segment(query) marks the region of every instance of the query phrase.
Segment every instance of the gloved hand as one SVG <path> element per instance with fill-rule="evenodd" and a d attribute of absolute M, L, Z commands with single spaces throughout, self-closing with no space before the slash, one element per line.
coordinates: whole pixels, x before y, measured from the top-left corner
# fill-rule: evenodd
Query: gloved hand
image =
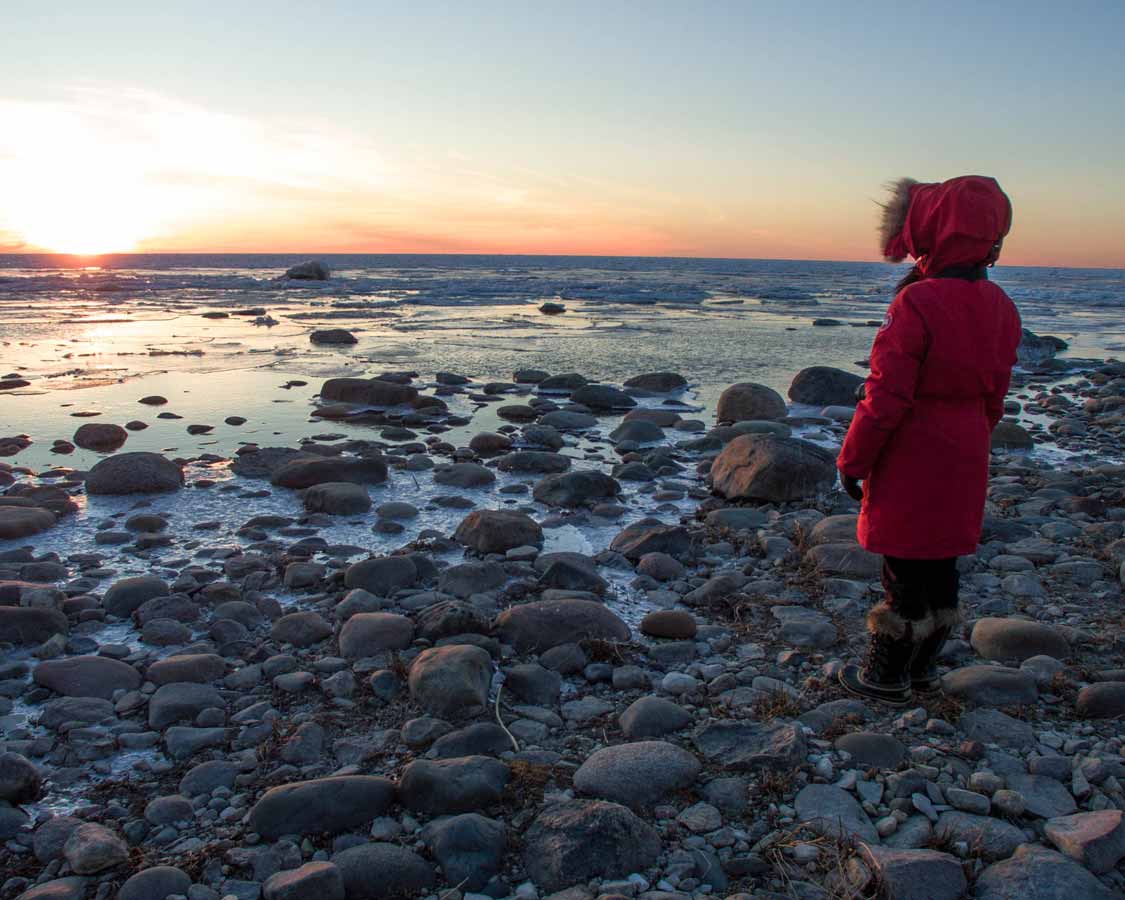
<path fill-rule="evenodd" d="M 859 479 L 846 475 L 841 476 L 844 491 L 852 498 L 858 502 L 862 502 L 864 495 L 863 489 Z"/>

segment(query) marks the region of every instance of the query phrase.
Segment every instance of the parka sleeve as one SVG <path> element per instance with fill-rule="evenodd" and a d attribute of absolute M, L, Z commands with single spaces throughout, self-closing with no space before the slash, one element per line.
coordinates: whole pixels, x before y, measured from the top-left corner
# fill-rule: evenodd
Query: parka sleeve
<path fill-rule="evenodd" d="M 907 298 L 904 290 L 897 296 L 889 308 L 886 321 L 875 338 L 864 400 L 859 403 L 837 461 L 840 473 L 859 479 L 868 477 L 887 440 L 913 406 L 919 369 L 928 349 L 929 336 L 923 319 Z"/>
<path fill-rule="evenodd" d="M 1004 402 L 1010 386 L 1012 368 L 1018 361 L 1018 348 L 1022 339 L 1022 323 L 1021 318 L 1014 304 L 1008 299 L 1008 332 L 1006 336 L 1006 345 L 1007 357 L 1003 371 L 998 374 L 995 390 L 986 398 L 986 413 L 988 418 L 990 429 L 994 429 L 1003 416 Z"/>

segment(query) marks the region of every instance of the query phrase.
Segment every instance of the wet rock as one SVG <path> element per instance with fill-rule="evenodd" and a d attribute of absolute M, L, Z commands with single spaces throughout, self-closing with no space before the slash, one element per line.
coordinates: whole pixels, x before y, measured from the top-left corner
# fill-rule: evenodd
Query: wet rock
<path fill-rule="evenodd" d="M 270 477 L 271 483 L 278 486 L 296 489 L 305 489 L 319 484 L 345 482 L 357 484 L 381 484 L 387 480 L 387 465 L 383 459 L 372 457 L 310 457 L 296 457 L 278 467 Z"/>
<path fill-rule="evenodd" d="M 622 554 L 632 562 L 636 562 L 649 553 L 664 553 L 678 560 L 689 559 L 692 553 L 691 538 L 686 528 L 676 525 L 667 525 L 655 519 L 643 519 L 624 528 L 612 541 L 609 549 Z"/>
<path fill-rule="evenodd" d="M 788 390 L 788 397 L 795 403 L 819 407 L 834 406 L 856 406 L 858 388 L 864 384 L 864 377 L 836 368 L 824 366 L 812 366 L 801 370 L 794 378 Z"/>
<path fill-rule="evenodd" d="M 250 811 L 249 828 L 268 839 L 275 839 L 283 835 L 301 835 L 325 832 L 335 834 L 353 829 L 387 813 L 395 798 L 395 788 L 392 782 L 380 776 L 362 775 L 344 775 L 288 784 L 269 789 Z"/>
<path fill-rule="evenodd" d="M 134 690 L 140 687 L 141 677 L 137 670 L 124 662 L 101 656 L 83 656 L 41 662 L 33 671 L 33 680 L 38 684 L 64 696 L 111 699 L 117 690 Z"/>
<path fill-rule="evenodd" d="M 661 842 L 655 830 L 623 806 L 609 802 L 594 800 L 573 800 L 547 806 L 539 815 L 525 834 L 523 844 L 523 865 L 538 887 L 547 891 L 559 891 L 592 878 L 622 878 L 632 873 L 643 871 L 655 863 L 661 849 Z"/>
<path fill-rule="evenodd" d="M 334 329 L 322 329 L 311 331 L 309 338 L 311 343 L 323 345 L 353 345 L 359 342 L 353 333 L 345 329 L 339 328 Z"/>
<path fill-rule="evenodd" d="M 901 764 L 907 752 L 900 741 L 891 735 L 874 732 L 853 732 L 839 737 L 835 742 L 835 748 L 850 754 L 855 765 L 865 768 L 895 769 Z"/>
<path fill-rule="evenodd" d="M 533 497 L 536 501 L 552 507 L 575 508 L 596 503 L 617 497 L 621 489 L 616 479 L 597 471 L 582 470 L 548 476 L 537 483 L 533 490 Z"/>
<path fill-rule="evenodd" d="M 1021 426 L 1016 423 L 1002 420 L 998 422 L 991 435 L 991 448 L 1005 450 L 1030 450 L 1034 445 L 1034 441 L 1031 435 Z"/>
<path fill-rule="evenodd" d="M 116 834 L 100 824 L 87 822 L 74 829 L 64 844 L 63 853 L 73 872 L 79 875 L 91 875 L 116 866 L 126 861 L 128 857 L 128 850 L 124 841 Z"/>
<path fill-rule="evenodd" d="M 501 565 L 490 562 L 483 563 L 471 562 L 450 567 L 442 572 L 437 584 L 439 592 L 461 598 L 468 598 L 474 594 L 486 592 L 498 588 L 504 584 L 508 577 Z"/>
<path fill-rule="evenodd" d="M 303 648 L 312 646 L 328 638 L 334 632 L 332 627 L 320 614 L 310 611 L 299 611 L 284 615 L 275 621 L 271 629 L 271 638 L 276 641 Z"/>
<path fill-rule="evenodd" d="M 98 462 L 88 472 L 85 480 L 86 492 L 92 495 L 125 495 L 137 493 L 159 493 L 175 491 L 183 486 L 183 472 L 181 466 L 159 454 L 147 452 L 117 453 Z"/>
<path fill-rule="evenodd" d="M 602 384 L 587 384 L 574 391 L 571 396 L 571 401 L 586 407 L 591 410 L 602 412 L 631 409 L 636 406 L 636 401 L 625 392 L 611 386 Z"/>
<path fill-rule="evenodd" d="M 471 645 L 451 645 L 426 649 L 411 664 L 408 681 L 411 697 L 430 714 L 443 718 L 462 717 L 485 706 L 491 681 L 491 658 L 485 650 Z"/>
<path fill-rule="evenodd" d="M 338 867 L 333 863 L 324 861 L 313 861 L 291 870 L 276 873 L 267 878 L 262 887 L 262 900 L 345 900 L 345 889 L 343 877 Z"/>
<path fill-rule="evenodd" d="M 669 372 L 655 372 L 631 377 L 624 382 L 625 387 L 658 393 L 671 393 L 684 390 L 688 385 L 688 381 L 681 374 Z"/>
<path fill-rule="evenodd" d="M 444 638 L 469 634 L 488 634 L 491 622 L 475 607 L 462 601 L 452 600 L 438 603 L 425 609 L 417 618 L 417 628 L 419 635 L 434 644 Z"/>
<path fill-rule="evenodd" d="M 56 635 L 64 635 L 68 633 L 69 628 L 66 616 L 57 610 L 52 609 L 6 606 L 0 606 L 0 641 L 20 646 L 40 644 Z"/>
<path fill-rule="evenodd" d="M 55 526 L 57 522 L 56 516 L 47 509 L 31 506 L 0 505 L 0 540 L 11 540 L 31 536 L 45 531 Z"/>
<path fill-rule="evenodd" d="M 108 423 L 86 423 L 78 428 L 73 436 L 73 443 L 80 448 L 100 452 L 112 452 L 123 446 L 128 437 L 128 432 L 119 425 Z"/>
<path fill-rule="evenodd" d="M 638 445 L 660 443 L 664 438 L 663 429 L 655 423 L 641 419 L 636 419 L 629 421 L 625 421 L 610 433 L 610 440 L 618 444 L 629 443 Z"/>
<path fill-rule="evenodd" d="M 303 492 L 302 499 L 305 509 L 310 512 L 322 512 L 332 515 L 358 515 L 370 509 L 372 502 L 366 488 L 362 485 L 349 482 L 325 482 L 311 486 Z"/>
<path fill-rule="evenodd" d="M 481 457 L 488 458 L 501 455 L 510 451 L 512 444 L 511 440 L 503 435 L 487 432 L 475 435 L 469 442 L 469 448 Z"/>
<path fill-rule="evenodd" d="M 0 801 L 13 805 L 19 805 L 31 803 L 38 799 L 42 790 L 42 777 L 38 769 L 22 755 L 12 752 L 0 753 Z"/>
<path fill-rule="evenodd" d="M 432 867 L 420 856 L 407 848 L 388 843 L 370 843 L 348 848 L 334 855 L 331 860 L 341 873 L 347 900 L 389 900 L 393 898 L 422 896 L 433 886 L 435 879 Z"/>
<path fill-rule="evenodd" d="M 568 457 L 557 453 L 537 450 L 522 450 L 509 453 L 497 459 L 497 467 L 500 471 L 518 474 L 553 474 L 567 471 L 570 467 L 570 461 Z"/>
<path fill-rule="evenodd" d="M 834 837 L 855 838 L 871 843 L 879 843 L 878 834 L 864 810 L 853 796 L 835 785 L 811 784 L 801 789 L 796 796 L 794 803 L 798 819 L 818 833 Z"/>
<path fill-rule="evenodd" d="M 1116 718 L 1125 715 L 1125 682 L 1117 681 L 1115 682 L 1103 682 L 1085 686 L 1079 692 L 1076 705 L 1077 714 L 1083 718 L 1093 719 Z"/>
<path fill-rule="evenodd" d="M 503 823 L 474 813 L 468 813 L 447 818 L 430 824 L 423 833 L 423 839 L 438 862 L 448 883 L 463 885 L 466 891 L 481 891 L 491 879 L 501 871 L 503 857 L 507 848 L 507 835 Z"/>
<path fill-rule="evenodd" d="M 574 786 L 580 792 L 627 805 L 640 807 L 652 805 L 673 792 L 688 788 L 701 772 L 701 765 L 694 755 L 672 744 L 661 741 L 641 741 L 610 746 L 597 751 L 587 758 L 574 775 Z"/>
<path fill-rule="evenodd" d="M 435 483 L 459 488 L 468 489 L 488 486 L 495 482 L 496 477 L 492 470 L 475 463 L 457 463 L 436 466 L 433 472 Z"/>
<path fill-rule="evenodd" d="M 299 280 L 325 280 L 329 278 L 330 274 L 328 269 L 322 262 L 315 260 L 311 260 L 290 267 L 283 276 L 288 279 Z"/>
<path fill-rule="evenodd" d="M 414 638 L 414 626 L 412 621 L 407 617 L 391 613 L 374 612 L 353 614 L 341 629 L 339 640 L 340 654 L 347 659 L 360 659 L 375 656 L 381 652 L 389 650 L 402 650 L 409 646 Z"/>
<path fill-rule="evenodd" d="M 721 422 L 737 422 L 749 420 L 777 420 L 785 417 L 788 411 L 784 399 L 775 391 L 767 386 L 755 383 L 738 383 L 725 389 L 719 399 L 716 411 L 716 418 Z"/>
<path fill-rule="evenodd" d="M 416 760 L 404 768 L 399 785 L 399 796 L 404 807 L 414 812 L 435 816 L 470 812 L 486 809 L 499 802 L 510 777 L 508 766 L 496 759 L 483 755 L 440 760 Z"/>
<path fill-rule="evenodd" d="M 1063 660 L 1071 653 L 1068 642 L 1056 629 L 1044 623 L 1012 618 L 985 617 L 977 621 L 972 630 L 971 643 L 975 651 L 985 659 L 1009 663 L 1018 663 L 1035 656 L 1044 655 Z"/>
<path fill-rule="evenodd" d="M 945 675 L 942 680 L 944 690 L 951 695 L 981 706 L 1010 706 L 1034 703 L 1038 696 L 1036 682 L 1032 676 L 1022 671 L 995 666 L 976 665 L 953 670 Z"/>
<path fill-rule="evenodd" d="M 692 739 L 696 747 L 708 759 L 728 769 L 745 770 L 764 768 L 786 771 L 802 765 L 807 752 L 807 745 L 802 728 L 791 723 L 763 724 L 738 721 L 715 721 L 700 727 L 693 735 Z"/>
<path fill-rule="evenodd" d="M 500 553 L 522 546 L 542 546 L 543 540 L 542 528 L 526 514 L 511 510 L 479 510 L 471 513 L 461 522 L 454 534 L 454 539 L 481 554 Z"/>
<path fill-rule="evenodd" d="M 602 603 L 579 599 L 569 599 L 538 601 L 514 606 L 503 612 L 495 621 L 495 629 L 503 641 L 513 645 L 519 653 L 538 652 L 556 646 L 593 638 L 615 641 L 628 641 L 630 634 L 628 626 Z"/>
<path fill-rule="evenodd" d="M 1052 818 L 1045 825 L 1046 838 L 1064 854 L 1096 874 L 1110 872 L 1125 855 L 1125 816 L 1120 809 L 1106 809 Z"/>
<path fill-rule="evenodd" d="M 323 401 L 347 403 L 377 407 L 389 407 L 405 405 L 416 399 L 420 392 L 413 386 L 379 378 L 366 379 L 345 377 L 328 379 L 321 388 L 320 397 Z"/>
<path fill-rule="evenodd" d="M 770 502 L 786 502 L 809 498 L 830 488 L 836 481 L 835 460 L 831 453 L 810 442 L 766 434 L 751 434 L 737 437 L 726 446 L 712 465 L 709 480 L 713 490 L 728 499 L 743 499 Z"/>
<path fill-rule="evenodd" d="M 209 760 L 194 766 L 185 773 L 178 786 L 179 793 L 190 798 L 210 794 L 217 788 L 233 788 L 239 770 L 235 764 L 222 760 Z"/>
<path fill-rule="evenodd" d="M 1103 886 L 1098 879 L 1072 860 L 1056 852 L 1034 844 L 1027 844 L 1014 851 L 1011 858 L 986 867 L 977 878 L 974 893 L 975 900 L 1010 900 L 1015 897 L 1024 900 L 1061 900 L 1080 897 L 1084 900 L 1109 900 L 1120 895 Z"/>
<path fill-rule="evenodd" d="M 192 884 L 191 878 L 180 869 L 170 866 L 155 866 L 138 872 L 126 880 L 117 894 L 117 900 L 153 900 L 171 895 L 186 895 Z"/>

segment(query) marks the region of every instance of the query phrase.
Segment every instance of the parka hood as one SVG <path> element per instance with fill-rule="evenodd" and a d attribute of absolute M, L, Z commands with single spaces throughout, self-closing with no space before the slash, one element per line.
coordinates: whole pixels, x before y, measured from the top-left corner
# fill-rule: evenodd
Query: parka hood
<path fill-rule="evenodd" d="M 951 267 L 979 265 L 988 258 L 995 244 L 1007 234 L 1011 226 L 1012 214 L 1010 201 L 995 179 L 984 176 L 963 176 L 940 183 L 920 183 L 908 177 L 893 183 L 891 199 L 883 207 L 880 236 L 884 257 L 891 262 L 900 262 L 908 256 L 912 256 L 923 275 L 935 275 Z"/>

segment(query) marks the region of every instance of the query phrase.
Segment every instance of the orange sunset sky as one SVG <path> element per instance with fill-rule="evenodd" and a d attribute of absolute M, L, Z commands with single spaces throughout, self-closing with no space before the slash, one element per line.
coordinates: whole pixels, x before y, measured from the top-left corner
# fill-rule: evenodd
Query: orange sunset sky
<path fill-rule="evenodd" d="M 279 16 L 268 3 L 156 10 L 149 3 L 61 4 L 62 10 L 14 0 L 5 21 L 8 50 L 0 60 L 0 251 L 459 252 L 875 259 L 874 224 L 883 181 L 903 175 L 933 181 L 968 172 L 995 175 L 1013 198 L 1015 223 L 1003 261 L 1028 265 L 1125 266 L 1125 106 L 1119 101 L 1125 66 L 1115 42 L 1125 30 L 1125 6 L 1090 3 L 1061 12 L 1051 4 L 951 4 L 927 13 L 889 4 L 579 3 L 564 10 L 539 5 L 329 4 L 314 16 Z"/>

